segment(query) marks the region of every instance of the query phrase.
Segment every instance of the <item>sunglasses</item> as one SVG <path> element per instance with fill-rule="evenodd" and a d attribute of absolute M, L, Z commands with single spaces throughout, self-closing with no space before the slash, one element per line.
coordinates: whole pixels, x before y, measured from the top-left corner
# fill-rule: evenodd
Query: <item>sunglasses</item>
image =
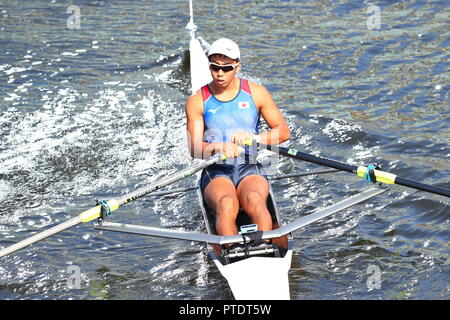
<path fill-rule="evenodd" d="M 221 65 L 215 63 L 209 62 L 210 69 L 216 72 L 217 72 L 220 70 L 221 70 L 226 73 L 227 72 L 229 72 L 235 69 L 240 63 L 233 64 Z"/>

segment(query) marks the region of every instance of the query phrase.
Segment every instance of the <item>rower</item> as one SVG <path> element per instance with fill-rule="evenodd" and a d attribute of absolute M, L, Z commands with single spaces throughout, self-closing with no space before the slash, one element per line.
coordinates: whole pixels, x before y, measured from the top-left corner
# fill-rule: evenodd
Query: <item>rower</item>
<path fill-rule="evenodd" d="M 215 229 L 219 235 L 232 235 L 237 234 L 236 218 L 241 207 L 249 217 L 252 224 L 256 224 L 259 231 L 268 231 L 273 229 L 271 216 L 267 207 L 267 200 L 269 193 L 269 185 L 266 174 L 261 164 L 256 161 L 255 156 L 256 150 L 243 146 L 245 140 L 255 138 L 262 143 L 269 145 L 282 143 L 291 136 L 286 122 L 266 88 L 253 82 L 236 77 L 242 66 L 239 46 L 233 41 L 226 38 L 221 38 L 212 44 L 208 53 L 210 71 L 213 80 L 191 96 L 186 103 L 188 141 L 191 155 L 195 158 L 207 158 L 219 152 L 227 156 L 226 161 L 209 166 L 203 170 L 200 180 L 200 188 L 206 204 L 213 209 L 216 215 Z M 258 135 L 258 128 L 261 115 L 271 130 Z"/>

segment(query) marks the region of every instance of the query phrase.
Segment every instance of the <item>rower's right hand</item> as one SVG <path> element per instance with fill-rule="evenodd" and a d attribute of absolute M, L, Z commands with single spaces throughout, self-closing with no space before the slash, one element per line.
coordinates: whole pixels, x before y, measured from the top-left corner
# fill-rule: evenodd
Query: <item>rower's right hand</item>
<path fill-rule="evenodd" d="M 215 147 L 216 152 L 221 153 L 226 156 L 227 159 L 234 158 L 238 157 L 244 150 L 242 147 L 234 143 L 223 142 L 221 143 L 217 143 L 216 149 Z"/>

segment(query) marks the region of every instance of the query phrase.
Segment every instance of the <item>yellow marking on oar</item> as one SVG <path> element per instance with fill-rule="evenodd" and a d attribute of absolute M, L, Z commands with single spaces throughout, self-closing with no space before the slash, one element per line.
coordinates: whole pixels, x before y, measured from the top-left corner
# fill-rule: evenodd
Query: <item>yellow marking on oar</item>
<path fill-rule="evenodd" d="M 99 205 L 97 206 L 89 209 L 81 213 L 79 216 L 82 220 L 82 222 L 87 222 L 100 218 L 101 212 L 101 206 Z M 107 202 L 111 212 L 112 211 L 117 210 L 120 206 L 116 200 L 112 199 Z"/>
<path fill-rule="evenodd" d="M 374 172 L 377 182 L 379 182 L 389 184 L 395 184 L 395 180 L 397 176 L 394 174 L 378 170 L 374 170 Z M 367 171 L 367 167 L 363 166 L 359 166 L 357 170 L 357 175 L 360 177 L 364 178 L 365 176 L 365 172 Z"/>
<path fill-rule="evenodd" d="M 254 140 L 253 137 L 247 137 L 249 138 L 244 138 L 244 140 L 242 141 L 244 145 L 251 146 L 252 146 L 253 140 Z"/>

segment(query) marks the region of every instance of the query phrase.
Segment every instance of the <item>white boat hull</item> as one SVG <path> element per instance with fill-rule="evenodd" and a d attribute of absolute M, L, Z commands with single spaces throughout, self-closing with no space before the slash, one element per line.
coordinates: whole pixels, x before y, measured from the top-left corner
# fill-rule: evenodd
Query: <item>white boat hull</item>
<path fill-rule="evenodd" d="M 228 283 L 236 300 L 290 300 L 290 295 L 288 273 L 290 269 L 292 257 L 292 250 L 288 250 L 284 257 L 280 258 L 268 257 L 253 257 L 229 264 L 223 265 L 214 253 L 210 253 L 215 264 Z"/>
<path fill-rule="evenodd" d="M 259 254 L 236 260 L 230 261 L 218 256 L 217 251 L 217 246 L 210 252 L 210 256 L 224 278 L 227 280 L 234 297 L 237 300 L 289 300 L 290 298 L 288 273 L 290 269 L 292 258 L 292 251 L 290 239 L 291 235 L 283 236 L 282 247 L 279 247 L 280 253 L 278 257 L 276 254 Z M 200 189 L 197 191 L 206 226 L 209 234 L 215 235 L 215 214 L 204 202 Z M 267 206 L 272 217 L 274 226 L 280 227 L 280 218 L 277 205 L 269 182 L 269 196 L 267 200 Z M 246 215 L 241 208 L 236 223 L 238 228 L 250 218 Z M 222 245 L 221 250 L 223 255 L 226 250 Z"/>

